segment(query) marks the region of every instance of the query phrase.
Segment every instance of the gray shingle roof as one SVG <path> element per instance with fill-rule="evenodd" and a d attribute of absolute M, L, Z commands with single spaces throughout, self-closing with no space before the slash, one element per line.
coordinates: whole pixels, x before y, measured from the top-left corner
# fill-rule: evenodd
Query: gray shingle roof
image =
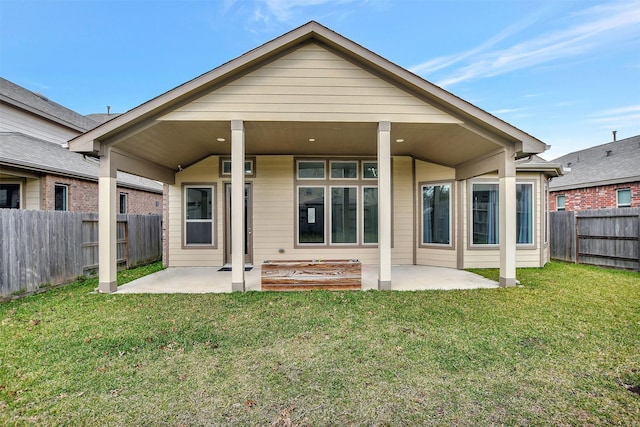
<path fill-rule="evenodd" d="M 92 119 L 82 115 L 50 100 L 45 97 L 20 86 L 10 81 L 0 77 L 0 100 L 26 110 L 31 111 L 39 115 L 76 130 L 84 132 L 93 128 L 100 124 Z"/>
<path fill-rule="evenodd" d="M 640 135 L 570 153 L 553 160 L 554 163 L 560 163 L 565 167 L 571 168 L 571 172 L 561 177 L 554 178 L 550 184 L 550 190 L 555 191 L 620 183 L 640 181 Z"/>
<path fill-rule="evenodd" d="M 0 171 L 3 166 L 19 167 L 40 172 L 69 176 L 93 181 L 97 181 L 99 174 L 99 162 L 95 159 L 79 153 L 72 152 L 67 149 L 55 144 L 16 132 L 0 132 Z M 118 185 L 160 193 L 162 192 L 162 184 L 142 177 L 118 171 L 117 178 Z"/>
<path fill-rule="evenodd" d="M 121 113 L 92 113 L 94 114 L 89 114 L 85 116 L 99 124 L 102 124 L 114 118 L 118 117 Z"/>

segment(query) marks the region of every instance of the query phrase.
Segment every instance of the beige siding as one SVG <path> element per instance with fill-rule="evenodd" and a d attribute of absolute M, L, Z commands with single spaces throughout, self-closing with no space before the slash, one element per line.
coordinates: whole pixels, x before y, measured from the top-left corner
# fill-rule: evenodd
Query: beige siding
<path fill-rule="evenodd" d="M 217 156 L 212 156 L 176 174 L 176 184 L 169 186 L 168 194 L 168 208 L 169 224 L 168 231 L 169 247 L 169 267 L 194 266 L 219 266 L 223 264 L 224 257 L 223 234 L 224 221 L 223 212 L 224 207 L 223 188 L 218 178 L 219 161 Z M 190 248 L 186 249 L 182 247 L 183 239 L 182 229 L 183 223 L 182 190 L 182 183 L 217 183 L 216 187 L 214 215 L 217 249 Z"/>
<path fill-rule="evenodd" d="M 17 132 L 47 141 L 59 144 L 65 144 L 70 139 L 78 135 L 79 133 L 22 111 L 16 109 L 4 104 L 0 104 L 0 131 L 5 132 Z"/>
<path fill-rule="evenodd" d="M 450 181 L 454 184 L 455 174 L 455 169 L 418 160 L 416 160 L 415 193 L 416 212 L 417 212 L 415 224 L 417 249 L 416 252 L 416 264 L 420 265 L 439 266 L 451 268 L 456 268 L 457 264 L 456 238 L 457 232 L 457 212 L 459 212 L 456 205 L 457 195 L 454 190 L 452 221 L 452 248 L 440 248 L 420 247 L 421 238 L 420 234 L 421 230 L 421 193 L 419 183 L 429 182 Z"/>
<path fill-rule="evenodd" d="M 412 225 L 414 221 L 413 188 L 413 176 L 412 159 L 409 157 L 393 157 L 393 178 L 392 182 L 393 212 L 393 237 L 392 260 L 392 264 L 413 264 L 413 253 L 414 231 Z"/>
<path fill-rule="evenodd" d="M 37 210 L 41 209 L 41 195 L 40 190 L 41 184 L 41 180 L 37 179 L 27 178 L 26 180 L 24 193 L 25 197 L 25 203 L 24 208 L 26 209 Z"/>
<path fill-rule="evenodd" d="M 288 120 L 311 121 L 375 122 L 382 120 L 396 122 L 459 123 L 456 119 L 342 58 L 315 44 L 309 44 L 226 85 L 164 116 L 161 120 L 230 120 L 240 118 L 245 120 L 276 121 Z"/>

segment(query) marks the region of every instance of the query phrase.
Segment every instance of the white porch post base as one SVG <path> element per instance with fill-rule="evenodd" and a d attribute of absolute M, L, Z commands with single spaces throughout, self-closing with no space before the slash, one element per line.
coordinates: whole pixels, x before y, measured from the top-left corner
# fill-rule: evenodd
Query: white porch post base
<path fill-rule="evenodd" d="M 391 122 L 379 122 L 378 127 L 377 151 L 378 157 L 378 213 L 379 217 L 378 226 L 379 266 L 378 290 L 391 290 L 391 230 L 392 226 L 391 221 L 391 151 L 390 142 Z"/>
<path fill-rule="evenodd" d="M 117 291 L 117 256 L 116 233 L 117 218 L 116 215 L 116 195 L 117 191 L 116 176 L 116 167 L 110 155 L 110 151 L 107 147 L 104 154 L 100 158 L 99 195 L 99 284 L 98 291 L 104 293 L 111 293 Z"/>
<path fill-rule="evenodd" d="M 232 223 L 231 232 L 232 242 L 231 247 L 232 269 L 232 292 L 236 291 L 241 292 L 245 292 L 245 275 L 244 271 L 245 263 L 245 213 L 244 215 L 245 195 L 244 169 L 245 155 L 244 124 L 242 120 L 231 120 L 231 160 L 232 164 L 231 187 L 231 214 L 233 219 Z"/>

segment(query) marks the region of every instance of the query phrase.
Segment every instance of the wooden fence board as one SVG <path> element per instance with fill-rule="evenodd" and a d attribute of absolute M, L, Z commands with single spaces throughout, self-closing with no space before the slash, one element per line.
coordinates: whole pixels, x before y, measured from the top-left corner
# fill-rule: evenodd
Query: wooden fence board
<path fill-rule="evenodd" d="M 575 261 L 575 217 L 573 211 L 561 211 L 557 212 L 550 212 L 550 238 L 551 258 L 567 261 Z"/>
<path fill-rule="evenodd" d="M 36 291 L 42 285 L 55 285 L 71 281 L 81 275 L 89 275 L 97 273 L 98 260 L 98 215 L 94 213 L 85 213 L 7 209 L 0 209 L 0 296 L 5 297 L 15 293 Z M 158 215 L 119 215 L 118 236 L 119 265 L 124 268 L 151 262 L 161 259 L 162 251 L 162 218 Z M 131 259 L 131 254 L 134 250 L 136 259 Z M 129 233 L 132 225 L 136 233 Z M 136 229 L 138 223 L 143 224 Z"/>

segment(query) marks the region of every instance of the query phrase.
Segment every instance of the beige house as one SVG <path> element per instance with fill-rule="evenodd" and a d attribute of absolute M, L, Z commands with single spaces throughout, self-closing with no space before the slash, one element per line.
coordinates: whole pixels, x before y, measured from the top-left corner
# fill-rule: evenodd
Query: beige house
<path fill-rule="evenodd" d="M 100 156 L 100 242 L 100 291 L 109 292 L 116 290 L 115 235 L 116 170 L 127 171 L 166 183 L 164 263 L 168 266 L 232 266 L 230 290 L 244 290 L 244 263 L 259 264 L 266 260 L 325 259 L 359 259 L 363 264 L 377 264 L 379 289 L 393 289 L 392 264 L 434 265 L 454 268 L 499 267 L 501 286 L 516 284 L 516 267 L 539 267 L 548 261 L 547 206 L 548 177 L 562 173 L 556 166 L 515 161 L 545 151 L 546 144 L 315 22 L 310 22 L 162 95 L 70 141 L 70 150 Z"/>

